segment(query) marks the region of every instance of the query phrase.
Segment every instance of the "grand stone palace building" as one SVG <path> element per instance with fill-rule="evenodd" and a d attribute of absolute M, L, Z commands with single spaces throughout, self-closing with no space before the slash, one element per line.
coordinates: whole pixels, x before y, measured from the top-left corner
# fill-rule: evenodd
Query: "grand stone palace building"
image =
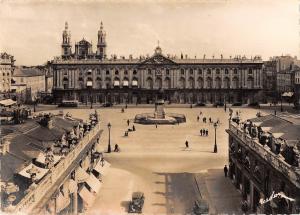
<path fill-rule="evenodd" d="M 77 100 L 84 103 L 86 102 L 101 103 L 107 102 L 120 103 L 151 103 L 155 101 L 158 93 L 163 93 L 165 100 L 176 103 L 194 103 L 198 102 L 207 103 L 227 102 L 234 103 L 239 102 L 244 103 L 248 103 L 252 102 L 258 98 L 263 85 L 262 67 L 263 63 L 259 56 L 249 59 L 245 57 L 237 57 L 228 59 L 224 59 L 222 55 L 219 59 L 213 58 L 208 60 L 204 55 L 202 59 L 196 58 L 189 58 L 181 54 L 180 57 L 164 55 L 159 45 L 155 49 L 155 53 L 151 56 L 134 58 L 130 55 L 129 58 L 113 56 L 108 58 L 106 52 L 107 47 L 106 38 L 102 23 L 98 32 L 97 50 L 93 53 L 93 48 L 91 43 L 84 39 L 75 44 L 75 52 L 72 52 L 71 35 L 66 22 L 62 37 L 62 55 L 53 59 L 50 63 L 50 68 L 53 73 L 53 91 L 56 102 L 63 100 Z"/>

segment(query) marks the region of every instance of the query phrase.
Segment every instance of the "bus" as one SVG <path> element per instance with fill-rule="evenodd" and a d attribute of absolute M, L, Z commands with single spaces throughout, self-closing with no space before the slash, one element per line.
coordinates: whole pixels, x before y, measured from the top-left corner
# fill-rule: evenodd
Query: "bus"
<path fill-rule="evenodd" d="M 59 105 L 59 107 L 78 107 L 78 102 L 79 104 L 78 100 L 62 100 L 62 101 Z"/>

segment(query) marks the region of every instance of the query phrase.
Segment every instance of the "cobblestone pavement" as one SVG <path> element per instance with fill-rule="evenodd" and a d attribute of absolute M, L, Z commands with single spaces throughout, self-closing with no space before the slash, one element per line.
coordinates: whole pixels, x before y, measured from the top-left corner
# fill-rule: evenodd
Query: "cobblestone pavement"
<path fill-rule="evenodd" d="M 122 114 L 120 109 L 99 109 L 101 124 L 104 130 L 101 140 L 100 150 L 107 151 L 108 135 L 107 123 L 111 122 L 111 144 L 113 149 L 115 144 L 119 145 L 121 152 L 117 153 L 105 153 L 105 158 L 112 164 L 108 173 L 104 178 L 104 182 L 101 191 L 89 213 L 90 214 L 115 214 L 126 213 L 128 209 L 128 204 L 131 198 L 132 192 L 141 191 L 145 193 L 145 203 L 143 213 L 148 214 L 183 214 L 190 213 L 195 200 L 200 197 L 199 189 L 204 199 L 209 199 L 211 213 L 219 212 L 238 213 L 239 209 L 239 195 L 229 180 L 224 178 L 221 170 L 228 161 L 228 136 L 225 130 L 228 126 L 228 110 L 225 114 L 224 108 L 167 108 L 165 112 L 186 114 L 187 122 L 179 125 L 161 125 L 157 128 L 153 125 L 143 125 L 135 124 L 136 132 L 129 132 L 129 137 L 124 137 L 124 131 L 128 129 L 126 121 L 130 119 L 132 125 L 135 114 L 153 112 L 155 108 L 129 108 Z M 217 129 L 217 137 L 218 153 L 213 153 L 214 139 L 214 129 L 212 124 L 201 122 L 202 116 L 212 117 L 213 121 L 219 119 L 221 123 Z M 87 109 L 69 109 L 63 111 L 68 111 L 75 117 L 86 118 L 91 110 Z M 258 110 L 242 108 L 241 113 L 242 118 L 254 117 Z M 208 137 L 201 137 L 198 131 L 202 128 L 208 129 L 209 133 Z M 201 110 L 203 114 L 200 118 L 200 123 L 196 120 Z M 190 148 L 186 149 L 184 143 L 188 139 Z M 199 190 L 195 187 L 198 180 Z"/>

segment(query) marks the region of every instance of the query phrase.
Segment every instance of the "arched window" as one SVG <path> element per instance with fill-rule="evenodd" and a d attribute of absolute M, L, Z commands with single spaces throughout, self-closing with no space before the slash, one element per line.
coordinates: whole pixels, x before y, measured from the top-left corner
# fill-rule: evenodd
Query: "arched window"
<path fill-rule="evenodd" d="M 181 77 L 179 80 L 179 88 L 184 89 L 185 87 L 185 78 Z"/>
<path fill-rule="evenodd" d="M 224 88 L 226 89 L 230 88 L 230 79 L 227 77 L 225 77 L 224 80 Z"/>
<path fill-rule="evenodd" d="M 206 88 L 211 89 L 212 87 L 212 80 L 209 76 L 206 80 Z"/>
<path fill-rule="evenodd" d="M 111 88 L 111 80 L 108 76 L 105 80 L 105 85 L 106 89 L 107 89 Z"/>
<path fill-rule="evenodd" d="M 172 88 L 171 87 L 171 81 L 169 77 L 166 77 L 164 81 L 164 87 L 168 89 Z"/>
<path fill-rule="evenodd" d="M 207 69 L 207 75 L 211 75 L 211 69 Z"/>
<path fill-rule="evenodd" d="M 190 77 L 188 81 L 189 85 L 189 88 L 193 89 L 195 85 L 194 82 L 194 78 Z"/>
<path fill-rule="evenodd" d="M 148 77 L 146 81 L 146 88 L 149 89 L 153 89 L 153 82 L 152 78 Z"/>
<path fill-rule="evenodd" d="M 216 74 L 218 74 L 219 76 L 220 72 L 220 69 L 218 69 L 220 68 L 216 69 Z"/>
<path fill-rule="evenodd" d="M 202 75 L 202 69 L 199 69 L 198 71 L 198 75 Z"/>
<path fill-rule="evenodd" d="M 119 71 L 117 69 L 115 72 L 115 75 L 119 75 Z"/>
<path fill-rule="evenodd" d="M 96 80 L 96 86 L 98 89 L 102 88 L 102 82 L 101 84 L 102 81 L 100 77 L 97 77 Z"/>
<path fill-rule="evenodd" d="M 247 80 L 247 88 L 252 89 L 254 88 L 254 81 L 252 77 L 249 77 Z"/>
<path fill-rule="evenodd" d="M 162 79 L 158 77 L 157 79 L 156 77 L 155 84 L 156 88 L 160 89 L 161 87 L 162 89 Z"/>
<path fill-rule="evenodd" d="M 68 89 L 69 87 L 69 83 L 68 78 L 64 77 L 63 80 L 63 87 L 64 89 Z"/>
<path fill-rule="evenodd" d="M 204 87 L 204 83 L 203 78 L 199 77 L 197 81 L 198 83 L 198 88 L 202 89 Z"/>
<path fill-rule="evenodd" d="M 221 83 L 221 78 L 219 77 L 218 76 L 215 80 L 215 87 L 216 89 L 220 89 L 221 87 L 222 81 Z"/>
<path fill-rule="evenodd" d="M 137 73 L 137 71 L 135 69 L 133 72 L 133 75 L 136 75 Z"/>
<path fill-rule="evenodd" d="M 190 69 L 190 75 L 193 75 L 193 69 Z"/>
<path fill-rule="evenodd" d="M 232 80 L 232 88 L 235 89 L 239 88 L 239 79 L 236 77 L 235 76 Z"/>
<path fill-rule="evenodd" d="M 151 75 L 152 73 L 151 69 L 148 69 L 148 75 Z"/>

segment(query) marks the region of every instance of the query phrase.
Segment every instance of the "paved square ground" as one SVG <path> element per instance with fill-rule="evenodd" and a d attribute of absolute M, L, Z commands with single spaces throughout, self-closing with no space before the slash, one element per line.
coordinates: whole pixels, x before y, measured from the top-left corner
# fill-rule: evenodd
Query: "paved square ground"
<path fill-rule="evenodd" d="M 122 151 L 118 153 L 106 153 L 105 157 L 112 165 L 107 176 L 104 177 L 104 183 L 94 205 L 89 212 L 93 214 L 118 214 L 127 212 L 129 202 L 133 191 L 141 191 L 145 193 L 145 203 L 143 213 L 148 214 L 170 214 L 179 213 L 183 214 L 190 213 L 195 200 L 200 197 L 200 191 L 203 197 L 210 202 L 210 212 L 228 213 L 239 212 L 238 203 L 239 194 L 235 190 L 228 179 L 223 177 L 222 169 L 228 162 L 228 136 L 225 131 L 228 127 L 228 109 L 225 114 L 224 108 L 167 108 L 165 112 L 185 114 L 188 122 L 178 125 L 158 125 L 158 129 L 153 125 L 144 125 L 134 124 L 137 131 L 129 133 L 129 137 L 124 137 L 124 131 L 128 129 L 126 120 L 130 119 L 130 127 L 132 127 L 134 116 L 139 113 L 152 113 L 155 108 L 129 108 L 122 114 L 120 109 L 112 108 L 108 109 L 98 109 L 101 119 L 101 125 L 104 130 L 100 148 L 107 151 L 108 135 L 107 123 L 111 123 L 111 139 L 112 149 L 117 142 Z M 217 137 L 218 153 L 213 153 L 214 141 L 214 129 L 212 124 L 202 122 L 202 116 L 211 117 L 213 121 L 219 119 L 221 123 L 217 129 Z M 241 115 L 244 119 L 254 117 L 258 110 L 242 108 L 237 110 L 241 110 Z M 76 117 L 86 118 L 91 110 L 87 109 L 81 110 L 67 110 Z M 208 129 L 209 137 L 202 137 L 198 131 L 202 128 Z M 185 140 L 189 141 L 190 149 L 185 149 Z M 200 122 L 197 122 L 197 117 L 201 110 Z M 196 182 L 198 182 L 199 190 Z"/>

